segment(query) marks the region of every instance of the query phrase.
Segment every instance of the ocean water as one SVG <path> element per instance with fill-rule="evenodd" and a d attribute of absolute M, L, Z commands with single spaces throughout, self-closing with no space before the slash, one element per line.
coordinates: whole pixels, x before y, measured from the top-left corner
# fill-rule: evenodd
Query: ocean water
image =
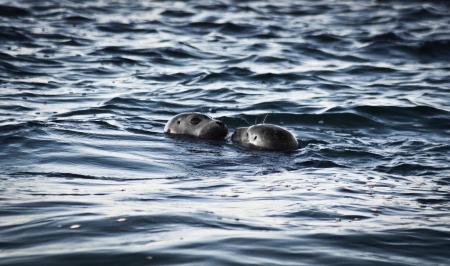
<path fill-rule="evenodd" d="M 214 1 L 134 1 L 0 0 L 0 265 L 394 265 L 450 265 L 450 5 L 448 1 Z M 166 136 L 163 132 L 164 123 L 175 113 L 201 111 L 224 121 L 232 132 L 234 128 L 264 121 L 289 128 L 298 138 L 302 148 L 290 153 L 254 151 L 238 147 L 229 141 L 210 141 Z"/>

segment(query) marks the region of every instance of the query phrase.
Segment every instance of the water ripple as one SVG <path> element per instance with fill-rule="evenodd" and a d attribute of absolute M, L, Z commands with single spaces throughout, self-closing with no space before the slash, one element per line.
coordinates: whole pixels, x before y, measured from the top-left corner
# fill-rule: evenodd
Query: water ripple
<path fill-rule="evenodd" d="M 0 265 L 255 265 L 447 265 L 449 258 L 449 201 L 450 67 L 450 5 L 445 1 L 347 1 L 338 3 L 298 1 L 87 1 L 0 1 Z M 212 141 L 168 136 L 163 133 L 164 124 L 171 116 L 182 112 L 204 112 L 225 122 L 230 130 L 258 123 L 270 123 L 287 127 L 299 138 L 300 150 L 284 153 L 250 150 L 236 146 L 230 140 Z"/>

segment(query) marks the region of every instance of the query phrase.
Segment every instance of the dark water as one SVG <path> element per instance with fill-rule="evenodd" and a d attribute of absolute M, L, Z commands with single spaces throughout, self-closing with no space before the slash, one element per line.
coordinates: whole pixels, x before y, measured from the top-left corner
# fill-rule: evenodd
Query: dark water
<path fill-rule="evenodd" d="M 450 141 L 450 5 L 448 1 L 192 1 L 2 1 L 0 12 L 0 265 L 439 265 L 448 265 L 450 258 Z M 213 142 L 167 137 L 162 133 L 164 124 L 174 114 L 191 111 L 205 112 L 226 122 L 231 129 L 264 120 L 290 128 L 298 137 L 303 148 L 293 153 L 258 152 L 242 149 L 227 141 Z"/>

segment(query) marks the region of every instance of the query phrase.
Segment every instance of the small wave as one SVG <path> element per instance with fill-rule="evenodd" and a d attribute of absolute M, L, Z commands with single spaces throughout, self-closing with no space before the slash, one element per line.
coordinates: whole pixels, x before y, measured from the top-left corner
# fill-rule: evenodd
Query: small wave
<path fill-rule="evenodd" d="M 89 54 L 94 55 L 111 55 L 118 54 L 123 56 L 124 55 L 133 55 L 140 56 L 146 58 L 159 58 L 163 56 L 156 51 L 155 50 L 142 48 L 143 49 L 134 49 L 129 47 L 123 46 L 107 46 L 96 50 L 93 52 Z"/>
<path fill-rule="evenodd" d="M 398 116 L 411 117 L 427 117 L 438 116 L 443 115 L 441 116 L 446 116 L 450 115 L 450 112 L 444 110 L 429 106 L 404 106 L 406 107 L 400 106 L 358 106 L 353 109 L 359 112 L 369 114 L 375 116 L 381 116 L 385 118 L 400 115 Z"/>
<path fill-rule="evenodd" d="M 443 205 L 449 203 L 450 200 L 445 198 L 418 198 L 417 201 L 418 203 L 428 205 L 438 205 L 442 204 Z"/>
<path fill-rule="evenodd" d="M 440 39 L 442 40 L 437 40 L 425 41 L 420 43 L 416 46 L 414 50 L 417 55 L 427 57 L 431 57 L 442 60 L 449 59 L 450 57 L 450 39 Z"/>
<path fill-rule="evenodd" d="M 384 32 L 386 33 L 381 33 L 375 34 L 369 37 L 368 37 L 361 39 L 365 42 L 377 42 L 382 43 L 386 42 L 399 43 L 408 41 L 396 33 L 394 32 Z"/>
<path fill-rule="evenodd" d="M 435 8 L 432 8 L 428 6 L 424 5 L 422 5 L 422 6 L 410 8 L 405 8 L 407 9 L 400 10 L 400 16 L 401 20 L 406 21 L 414 22 L 414 23 L 421 20 L 436 20 L 447 17 L 447 13 L 441 11 Z"/>
<path fill-rule="evenodd" d="M 327 113 L 344 112 L 353 112 L 357 114 L 380 122 L 382 121 L 391 123 L 392 127 L 397 124 L 392 124 L 393 121 L 397 122 L 399 127 L 409 125 L 413 120 L 416 124 L 420 122 L 422 126 L 430 128 L 448 128 L 449 121 L 449 112 L 445 110 L 429 106 L 375 106 L 361 105 L 349 108 L 339 107 L 335 107 L 327 110 Z"/>
<path fill-rule="evenodd" d="M 367 151 L 363 150 L 349 149 L 340 149 L 334 148 L 332 149 L 330 148 L 320 149 L 320 153 L 327 156 L 332 156 L 335 158 L 343 159 L 344 158 L 359 158 L 357 159 L 365 158 L 380 159 L 384 158 L 382 155 Z"/>
<path fill-rule="evenodd" d="M 221 23 L 219 32 L 226 34 L 234 35 L 245 36 L 253 35 L 259 33 L 259 30 L 257 26 L 250 24 L 238 23 L 228 22 L 223 24 L 222 25 Z"/>
<path fill-rule="evenodd" d="M 103 64 L 112 64 L 118 66 L 127 66 L 134 65 L 138 65 L 141 63 L 137 60 L 136 60 L 122 56 L 113 56 L 113 57 L 106 59 L 100 60 L 99 62 Z"/>
<path fill-rule="evenodd" d="M 339 220 L 347 221 L 362 220 L 371 218 L 370 216 L 358 215 L 346 215 L 340 214 L 337 212 L 330 212 L 318 210 L 304 210 L 289 212 L 279 215 L 273 215 L 276 217 L 284 217 L 302 219 L 326 220 Z"/>
<path fill-rule="evenodd" d="M 290 58 L 284 58 L 273 56 L 257 56 L 254 60 L 255 63 L 259 63 L 268 64 L 272 63 L 275 64 L 285 63 L 294 64 L 294 61 L 289 59 Z"/>
<path fill-rule="evenodd" d="M 32 36 L 31 38 L 30 33 L 20 28 L 14 27 L 9 26 L 11 27 L 0 26 L 0 40 L 2 40 L 6 42 L 28 42 L 32 41 Z"/>
<path fill-rule="evenodd" d="M 62 172 L 14 172 L 16 173 L 11 173 L 12 176 L 21 177 L 27 177 L 31 176 L 36 177 L 40 177 L 61 178 L 70 180 L 72 179 L 76 179 L 97 180 L 114 181 L 119 182 L 130 181 L 134 181 L 147 180 L 144 178 L 126 178 L 126 179 L 114 177 L 106 176 L 97 176 L 93 175 L 81 174 Z"/>
<path fill-rule="evenodd" d="M 317 41 L 323 43 L 331 43 L 340 42 L 344 40 L 342 37 L 337 35 L 325 33 L 322 33 L 318 34 L 312 34 L 307 36 L 306 38 Z"/>
<path fill-rule="evenodd" d="M 1 105 L 0 108 L 0 110 L 4 110 L 18 112 L 20 112 L 31 111 L 35 109 L 33 108 L 21 105 Z"/>
<path fill-rule="evenodd" d="M 184 48 L 178 48 L 166 47 L 150 49 L 137 49 L 121 46 L 109 46 L 100 49 L 90 54 L 92 55 L 101 54 L 109 54 L 130 55 L 141 56 L 146 58 L 150 58 L 156 60 L 165 60 L 162 62 L 169 62 L 175 65 L 180 64 L 174 59 L 211 59 L 218 58 L 217 55 L 199 50 L 195 48 L 185 46 Z"/>
<path fill-rule="evenodd" d="M 384 59 L 393 58 L 404 57 L 406 56 L 416 58 L 423 60 L 433 60 L 438 61 L 447 60 L 450 56 L 450 41 L 447 39 L 443 39 L 439 40 L 419 41 L 408 40 L 406 43 L 391 42 L 379 41 L 375 41 L 359 50 L 364 54 L 366 53 L 378 58 L 386 58 Z"/>
<path fill-rule="evenodd" d="M 0 5 L 0 16 L 7 17 L 17 17 L 30 16 L 31 14 L 31 12 L 26 9 L 14 6 L 4 5 Z"/>
<path fill-rule="evenodd" d="M 357 66 L 352 66 L 348 68 L 342 70 L 342 71 L 352 75 L 366 75 L 385 74 L 390 74 L 396 72 L 396 70 L 392 68 L 386 67 L 380 67 L 363 65 L 359 65 Z"/>
<path fill-rule="evenodd" d="M 70 15 L 72 16 L 68 16 L 64 17 L 65 20 L 71 23 L 75 23 L 77 24 L 82 23 L 86 23 L 91 22 L 94 20 L 85 16 L 79 15 Z"/>
<path fill-rule="evenodd" d="M 276 110 L 280 112 L 285 111 L 291 110 L 293 108 L 297 106 L 297 103 L 290 101 L 284 100 L 280 100 L 278 101 L 274 101 L 260 102 L 249 106 L 245 108 L 242 108 L 242 111 L 247 111 L 262 110 L 271 111 Z M 267 116 L 269 120 L 267 120 L 267 122 L 271 121 L 272 117 L 272 113 L 268 113 Z M 261 119 L 256 119 L 259 120 Z"/>
<path fill-rule="evenodd" d="M 134 33 L 146 33 L 144 34 L 153 33 L 157 33 L 157 30 L 152 28 L 141 28 L 135 27 L 137 26 L 132 23 L 111 22 L 110 22 L 103 24 L 99 24 L 97 25 L 97 29 L 104 32 L 115 33 L 129 34 Z"/>
<path fill-rule="evenodd" d="M 278 84 L 290 84 L 297 81 L 303 80 L 306 76 L 306 75 L 298 73 L 264 73 L 262 74 L 257 74 L 253 75 L 248 79 L 255 81 L 263 83 Z"/>
<path fill-rule="evenodd" d="M 306 161 L 296 162 L 296 166 L 300 167 L 317 168 L 344 168 L 347 166 L 340 165 L 332 161 L 324 160 L 304 160 Z"/>
<path fill-rule="evenodd" d="M 195 15 L 195 13 L 187 11 L 179 10 L 164 10 L 164 11 L 160 13 L 160 15 L 169 17 L 182 18 L 191 17 Z"/>
<path fill-rule="evenodd" d="M 391 166 L 382 165 L 378 166 L 373 170 L 392 174 L 411 175 L 409 174 L 424 175 L 432 175 L 439 172 L 450 169 L 449 167 L 444 167 L 425 165 L 414 163 L 401 163 Z"/>
<path fill-rule="evenodd" d="M 42 209 L 49 208 L 60 208 L 66 206 L 64 205 L 75 206 L 73 207 L 79 206 L 83 207 L 84 206 L 94 206 L 97 204 L 88 202 L 66 201 L 31 201 L 33 202 L 16 203 L 18 204 L 9 205 L 8 207 L 12 209 L 25 210 L 42 211 Z"/>
<path fill-rule="evenodd" d="M 60 113 L 53 116 L 56 117 L 65 117 L 84 116 L 92 116 L 102 114 L 108 114 L 112 113 L 112 111 L 105 108 L 95 107 L 94 107 L 86 109 L 69 111 L 64 113 Z"/>

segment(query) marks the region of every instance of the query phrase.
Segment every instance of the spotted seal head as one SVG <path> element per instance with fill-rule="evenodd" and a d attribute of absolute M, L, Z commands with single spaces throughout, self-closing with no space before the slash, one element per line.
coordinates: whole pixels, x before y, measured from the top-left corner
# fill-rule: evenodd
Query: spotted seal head
<path fill-rule="evenodd" d="M 228 132 L 226 125 L 222 121 L 214 119 L 204 114 L 198 113 L 181 113 L 171 118 L 165 125 L 164 132 L 170 134 L 175 134 L 184 135 L 206 139 L 220 140 L 225 138 Z"/>
<path fill-rule="evenodd" d="M 231 138 L 233 142 L 245 147 L 250 148 L 263 150 L 284 151 L 296 150 L 299 146 L 298 142 L 296 138 L 291 132 L 286 129 L 276 125 L 268 124 L 258 124 L 248 127 L 243 127 L 237 128 L 235 132 L 232 134 Z"/>

